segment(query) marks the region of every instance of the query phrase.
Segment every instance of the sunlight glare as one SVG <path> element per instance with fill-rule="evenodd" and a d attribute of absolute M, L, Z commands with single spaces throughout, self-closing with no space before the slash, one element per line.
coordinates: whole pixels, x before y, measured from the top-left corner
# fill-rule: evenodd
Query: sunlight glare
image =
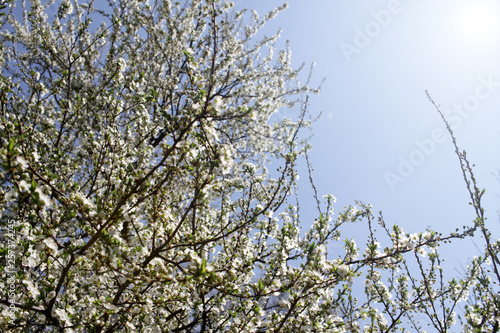
<path fill-rule="evenodd" d="M 490 1 L 468 1 L 460 7 L 455 17 L 458 36 L 459 39 L 468 46 L 481 47 L 487 47 L 492 45 L 498 43 L 500 32 L 499 20 L 500 14 L 500 10 L 498 4 Z"/>

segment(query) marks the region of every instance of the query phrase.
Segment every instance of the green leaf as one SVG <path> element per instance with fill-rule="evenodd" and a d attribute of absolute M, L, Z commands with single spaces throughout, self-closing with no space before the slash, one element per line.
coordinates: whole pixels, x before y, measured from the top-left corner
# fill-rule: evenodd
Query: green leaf
<path fill-rule="evenodd" d="M 203 259 L 200 270 L 200 274 L 203 275 L 205 275 L 207 271 L 206 268 L 207 260 L 205 259 Z"/>
<path fill-rule="evenodd" d="M 264 286 L 261 279 L 259 279 L 258 282 L 258 287 L 259 291 L 264 291 Z"/>

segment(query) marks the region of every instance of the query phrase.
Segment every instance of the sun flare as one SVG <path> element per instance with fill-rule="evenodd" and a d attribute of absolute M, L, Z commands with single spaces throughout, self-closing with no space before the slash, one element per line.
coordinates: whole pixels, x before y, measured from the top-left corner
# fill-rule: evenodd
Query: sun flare
<path fill-rule="evenodd" d="M 491 46 L 492 43 L 498 43 L 500 35 L 500 5 L 495 1 L 468 1 L 458 8 L 455 17 L 455 24 L 458 37 L 461 41 L 469 46 L 474 46 L 478 47 Z"/>

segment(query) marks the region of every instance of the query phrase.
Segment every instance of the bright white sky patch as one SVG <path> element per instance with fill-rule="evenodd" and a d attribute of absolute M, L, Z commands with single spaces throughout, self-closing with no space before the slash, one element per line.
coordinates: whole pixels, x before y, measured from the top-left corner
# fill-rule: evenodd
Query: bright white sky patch
<path fill-rule="evenodd" d="M 498 2 L 494 1 L 466 1 L 456 8 L 453 14 L 454 18 L 454 22 L 457 38 L 466 47 L 476 47 L 485 48 L 494 46 L 499 38 L 500 32 L 500 6 Z"/>

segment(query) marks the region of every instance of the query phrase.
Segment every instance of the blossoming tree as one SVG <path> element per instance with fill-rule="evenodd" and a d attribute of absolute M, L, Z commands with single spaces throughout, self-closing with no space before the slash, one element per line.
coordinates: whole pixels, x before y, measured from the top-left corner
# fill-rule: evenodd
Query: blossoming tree
<path fill-rule="evenodd" d="M 478 274 L 470 274 L 464 279 L 444 283 L 439 274 L 438 244 L 473 233 L 477 225 L 446 237 L 430 231 L 409 235 L 395 225 L 392 229 L 373 217 L 370 206 L 359 203 L 333 216 L 334 196 L 318 199 L 317 219 L 303 222 L 295 201 L 296 160 L 305 154 L 307 146 L 299 140 L 298 130 L 309 125 L 301 95 L 316 91 L 298 83 L 299 70 L 290 67 L 290 51 L 286 48 L 275 53 L 277 36 L 259 36 L 259 29 L 286 5 L 262 17 L 251 11 L 234 11 L 229 3 L 214 0 L 154 1 L 122 0 L 105 2 L 47 1 L 34 0 L 14 9 L 8 1 L 2 1 L 0 102 L 2 243 L 1 252 L 0 328 L 10 332 L 322 332 L 391 331 L 407 328 L 421 329 L 413 317 L 418 312 L 429 318 L 430 324 L 444 332 L 453 325 L 454 309 L 460 299 L 464 299 Z M 332 252 L 328 244 L 341 241 L 343 224 L 361 220 L 370 233 L 363 250 L 347 238 L 342 252 Z M 281 109 L 295 107 L 298 114 L 291 119 L 273 116 Z M 418 265 L 415 271 L 408 262 L 412 257 Z"/>

